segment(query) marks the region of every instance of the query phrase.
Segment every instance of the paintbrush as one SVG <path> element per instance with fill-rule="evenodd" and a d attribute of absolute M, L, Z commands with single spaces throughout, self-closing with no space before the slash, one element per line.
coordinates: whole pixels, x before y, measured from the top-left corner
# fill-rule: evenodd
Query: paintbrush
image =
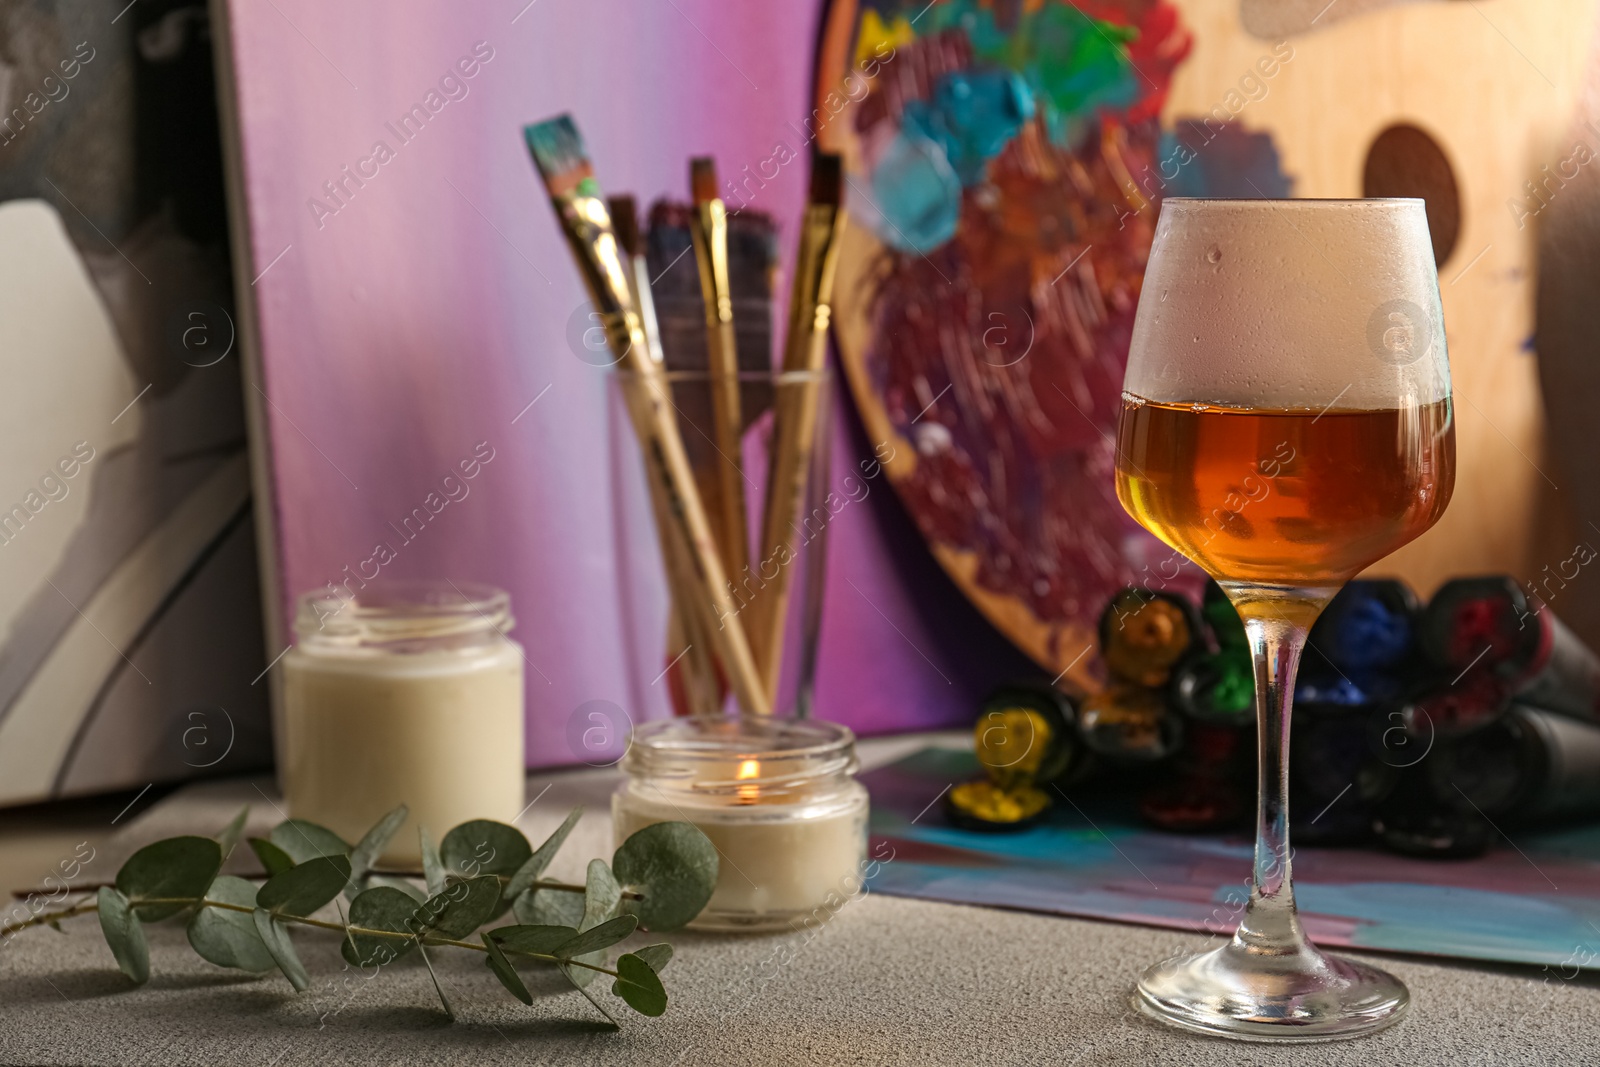
<path fill-rule="evenodd" d="M 682 556 L 678 542 L 668 534 L 671 523 L 667 501 L 657 481 L 649 480 L 650 497 L 671 598 L 666 656 L 669 671 L 677 671 L 669 681 L 679 714 L 713 714 L 721 705 L 721 693 L 705 634 L 706 622 L 698 609 L 703 599 L 693 594 L 692 567 Z M 620 194 L 608 200 L 614 230 L 629 270 L 630 290 L 639 314 L 649 357 L 656 365 L 664 365 L 660 333 L 634 197 Z"/>
<path fill-rule="evenodd" d="M 775 398 L 769 472 L 757 562 L 763 576 L 769 561 L 780 562 L 775 575 L 749 607 L 748 633 L 768 697 L 775 698 L 781 664 L 784 623 L 787 613 L 792 567 L 782 565 L 783 547 L 805 498 L 821 406 L 825 399 L 820 376 L 825 364 L 831 312 L 831 298 L 845 214 L 841 207 L 842 173 L 840 156 L 813 152 L 809 194 L 800 232 L 782 367 L 784 375 L 797 374 L 794 380 L 781 380 Z"/>
<path fill-rule="evenodd" d="M 758 676 L 697 489 L 676 426 L 663 372 L 651 355 L 610 218 L 580 136 L 569 115 L 525 127 L 525 138 L 573 253 L 580 274 L 623 374 L 622 388 L 645 461 L 647 475 L 663 498 L 673 548 L 692 570 L 688 579 L 716 623 L 707 634 L 743 710 L 755 714 L 770 714 L 771 705 Z"/>
<path fill-rule="evenodd" d="M 712 440 L 721 460 L 716 467 L 717 494 L 715 504 L 719 550 L 726 571 L 735 582 L 743 581 L 750 560 L 742 465 L 742 424 L 737 346 L 728 265 L 728 226 L 726 206 L 718 196 L 715 163 L 705 156 L 691 160 L 691 192 L 697 211 L 691 228 L 706 317 L 708 369 L 712 412 Z"/>

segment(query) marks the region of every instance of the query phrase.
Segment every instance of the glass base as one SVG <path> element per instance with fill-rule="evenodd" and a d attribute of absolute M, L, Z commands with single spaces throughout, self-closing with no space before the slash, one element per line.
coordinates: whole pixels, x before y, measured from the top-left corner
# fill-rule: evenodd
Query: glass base
<path fill-rule="evenodd" d="M 1275 1042 L 1318 1042 L 1353 1038 L 1379 1031 L 1401 1020 L 1409 1006 L 1409 993 L 1398 979 L 1378 969 L 1323 953 L 1307 943 L 1296 951 L 1275 955 L 1252 951 L 1235 939 L 1218 949 L 1165 961 L 1148 969 L 1138 983 L 1133 1003 L 1144 1013 L 1178 1028 L 1233 1039 Z"/>

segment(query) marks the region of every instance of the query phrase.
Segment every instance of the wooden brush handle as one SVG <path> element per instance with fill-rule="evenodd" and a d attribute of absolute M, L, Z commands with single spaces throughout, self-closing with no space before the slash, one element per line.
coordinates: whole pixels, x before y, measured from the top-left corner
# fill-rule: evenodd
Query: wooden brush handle
<path fill-rule="evenodd" d="M 659 367 L 649 358 L 642 330 L 635 315 L 628 310 L 620 327 L 629 334 L 622 365 L 628 373 L 621 380 L 631 419 L 644 456 L 646 471 L 662 501 L 658 512 L 666 517 L 665 534 L 671 545 L 670 552 L 687 567 L 686 583 L 695 592 L 687 600 L 710 624 L 705 635 L 715 651 L 741 707 L 752 714 L 771 714 L 771 704 L 760 678 L 723 569 L 676 424 L 665 378 Z"/>
<path fill-rule="evenodd" d="M 774 432 L 759 550 L 753 569 L 765 585 L 746 610 L 748 635 L 767 696 L 775 701 L 781 667 L 784 630 L 798 549 L 784 553 L 807 494 L 809 469 L 815 448 L 820 407 L 825 399 L 819 374 L 789 382 L 780 381 L 774 400 Z M 809 338 L 820 357 L 825 357 L 827 334 L 825 328 Z M 777 572 L 769 579 L 766 572 L 775 568 Z"/>
<path fill-rule="evenodd" d="M 735 582 L 740 582 L 750 559 L 742 462 L 742 418 L 737 346 L 728 269 L 726 208 L 717 200 L 698 207 L 697 224 L 691 227 L 706 314 L 709 384 L 713 422 L 712 440 L 718 455 L 715 474 L 718 546 L 726 573 Z"/>

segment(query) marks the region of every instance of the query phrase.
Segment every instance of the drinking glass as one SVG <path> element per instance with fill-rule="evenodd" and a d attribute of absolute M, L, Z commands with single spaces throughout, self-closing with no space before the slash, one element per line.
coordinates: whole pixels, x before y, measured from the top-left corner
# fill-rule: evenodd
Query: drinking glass
<path fill-rule="evenodd" d="M 1254 663 L 1259 743 L 1259 788 L 1252 893 L 1236 934 L 1220 948 L 1156 964 L 1141 976 L 1134 1000 L 1141 1010 L 1178 1027 L 1236 1039 L 1327 1041 L 1372 1032 L 1399 1020 L 1410 1002 L 1403 983 L 1381 970 L 1323 953 L 1310 943 L 1295 912 L 1288 833 L 1289 727 L 1296 666 L 1310 625 L 1344 582 L 1434 525 L 1448 503 L 1453 486 L 1454 434 L 1444 328 L 1428 226 L 1422 200 L 1220 200 L 1172 198 L 1162 206 L 1133 331 L 1118 434 L 1117 493 L 1136 521 L 1217 580 L 1245 621 Z"/>

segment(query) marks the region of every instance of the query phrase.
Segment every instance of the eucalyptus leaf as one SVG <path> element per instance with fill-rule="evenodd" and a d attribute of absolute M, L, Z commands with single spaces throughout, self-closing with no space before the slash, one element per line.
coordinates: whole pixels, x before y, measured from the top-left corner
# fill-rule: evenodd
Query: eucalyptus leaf
<path fill-rule="evenodd" d="M 125 895 L 113 887 L 101 887 L 98 892 L 98 916 L 103 934 L 121 971 L 136 984 L 144 984 L 149 978 L 148 944 L 142 926 Z"/>
<path fill-rule="evenodd" d="M 345 890 L 346 897 L 353 900 L 360 890 L 360 883 L 389 842 L 399 830 L 409 815 L 409 809 L 405 804 L 401 804 L 387 813 L 366 832 L 350 853 L 351 879 Z"/>
<path fill-rule="evenodd" d="M 637 919 L 631 915 L 623 915 L 585 931 L 556 947 L 555 954 L 570 958 L 609 947 L 623 940 L 634 932 L 637 926 Z"/>
<path fill-rule="evenodd" d="M 453 1022 L 456 1017 L 454 1010 L 439 980 L 425 949 L 419 946 L 419 952 L 428 971 L 447 1017 Z"/>
<path fill-rule="evenodd" d="M 350 856 L 351 846 L 331 830 L 306 820 L 290 819 L 273 828 L 269 835 L 269 840 L 285 853 L 297 864 L 322 856 Z"/>
<path fill-rule="evenodd" d="M 516 898 L 513 908 L 516 917 L 522 924 L 571 926 L 575 928 L 582 923 L 585 897 L 576 893 L 561 890 L 533 888 L 526 891 Z"/>
<path fill-rule="evenodd" d="M 485 932 L 507 950 L 517 953 L 528 953 L 540 955 L 554 955 L 554 949 L 577 936 L 578 932 L 574 927 L 561 925 L 516 925 L 496 928 Z"/>
<path fill-rule="evenodd" d="M 612 992 L 621 998 L 635 1010 L 647 1016 L 659 1016 L 666 1010 L 668 999 L 664 988 L 655 970 L 644 960 L 634 954 L 625 954 L 617 959 L 616 968 L 619 976 L 612 986 Z"/>
<path fill-rule="evenodd" d="M 115 879 L 116 889 L 132 903 L 135 916 L 144 922 L 156 922 L 176 914 L 190 905 L 183 903 L 144 905 L 140 899 L 201 898 L 215 877 L 222 863 L 222 851 L 216 839 L 195 836 L 183 836 L 158 841 L 135 852 L 120 868 Z"/>
<path fill-rule="evenodd" d="M 440 856 L 425 827 L 419 827 L 419 833 L 421 858 L 428 895 L 432 897 L 443 891 L 446 884 L 446 870 L 441 861 Z"/>
<path fill-rule="evenodd" d="M 500 900 L 500 882 L 492 874 L 453 883 L 414 910 L 416 924 L 413 929 L 419 933 L 430 933 L 453 939 L 462 939 L 489 921 Z"/>
<path fill-rule="evenodd" d="M 602 1015 L 613 1028 L 620 1029 L 620 1025 L 617 1021 L 600 1001 L 593 996 L 586 987 L 586 983 L 579 981 L 574 972 L 579 969 L 563 964 L 559 968 L 567 978 Z"/>
<path fill-rule="evenodd" d="M 287 931 L 282 925 L 274 922 L 270 913 L 258 906 L 252 914 L 253 923 L 263 944 L 276 963 L 279 969 L 297 992 L 303 992 L 311 986 L 307 973 L 296 953 Z"/>
<path fill-rule="evenodd" d="M 249 805 L 244 805 L 224 829 L 216 837 L 223 856 L 224 862 L 230 856 L 241 837 L 251 809 Z"/>
<path fill-rule="evenodd" d="M 419 910 L 419 902 L 402 890 L 387 885 L 364 889 L 350 904 L 348 926 L 402 933 L 412 932 L 413 921 Z M 350 931 L 340 947 L 344 959 L 354 967 L 384 966 L 402 957 L 418 946 L 416 939 L 382 938 Z"/>
<path fill-rule="evenodd" d="M 584 809 L 580 806 L 573 809 L 562 823 L 516 871 L 506 889 L 506 898 L 516 900 L 543 874 L 582 816 Z"/>
<path fill-rule="evenodd" d="M 621 897 L 621 889 L 610 868 L 603 859 L 596 858 L 591 860 L 587 868 L 586 889 L 584 900 L 584 913 L 579 929 L 588 930 L 616 916 Z"/>
<path fill-rule="evenodd" d="M 484 931 L 480 936 L 487 950 L 487 965 L 504 987 L 526 1005 L 532 1005 L 532 996 L 510 962 L 505 956 L 497 942 Z"/>
<path fill-rule="evenodd" d="M 410 881 L 404 878 L 386 875 L 368 875 L 366 882 L 366 888 L 384 887 L 396 889 L 411 897 L 415 902 L 420 903 L 426 901 L 427 895 L 425 891 L 416 886 Z"/>
<path fill-rule="evenodd" d="M 590 861 L 587 872 L 583 917 L 579 925 L 580 932 L 596 927 L 615 916 L 621 897 L 621 890 L 605 861 L 597 858 Z M 585 968 L 574 968 L 571 979 L 581 986 L 587 986 L 599 976 L 600 972 Z M 593 965 L 603 965 L 605 957 L 604 948 L 575 956 L 576 960 Z"/>
<path fill-rule="evenodd" d="M 258 891 L 255 900 L 257 906 L 279 914 L 301 917 L 308 916 L 337 897 L 350 878 L 350 861 L 345 855 L 323 855 L 300 862 L 290 869 L 272 877 Z"/>
<path fill-rule="evenodd" d="M 703 832 L 688 822 L 668 822 L 649 825 L 633 833 L 617 850 L 611 867 L 624 888 L 642 894 L 643 899 L 624 899 L 623 911 L 637 916 L 640 922 L 655 932 L 680 929 L 698 915 L 709 901 L 716 885 L 719 867 L 717 850 Z"/>
<path fill-rule="evenodd" d="M 276 961 L 261 940 L 251 913 L 219 908 L 202 906 L 188 923 L 187 934 L 190 944 L 201 957 L 216 965 L 258 973 L 273 969 Z M 219 875 L 205 893 L 206 900 L 252 907 L 256 905 L 257 887 L 245 879 L 229 875 Z"/>
<path fill-rule="evenodd" d="M 659 943 L 639 948 L 632 954 L 643 960 L 659 975 L 664 969 L 675 953 L 671 944 Z"/>
<path fill-rule="evenodd" d="M 269 877 L 283 872 L 294 866 L 294 860 L 284 851 L 267 839 L 261 838 L 249 838 L 248 843 Z"/>
<path fill-rule="evenodd" d="M 490 820 L 473 820 L 455 827 L 446 834 L 440 845 L 440 858 L 448 871 L 470 878 L 485 875 L 502 875 L 509 879 L 532 855 L 532 848 L 521 831 L 510 825 Z"/>

